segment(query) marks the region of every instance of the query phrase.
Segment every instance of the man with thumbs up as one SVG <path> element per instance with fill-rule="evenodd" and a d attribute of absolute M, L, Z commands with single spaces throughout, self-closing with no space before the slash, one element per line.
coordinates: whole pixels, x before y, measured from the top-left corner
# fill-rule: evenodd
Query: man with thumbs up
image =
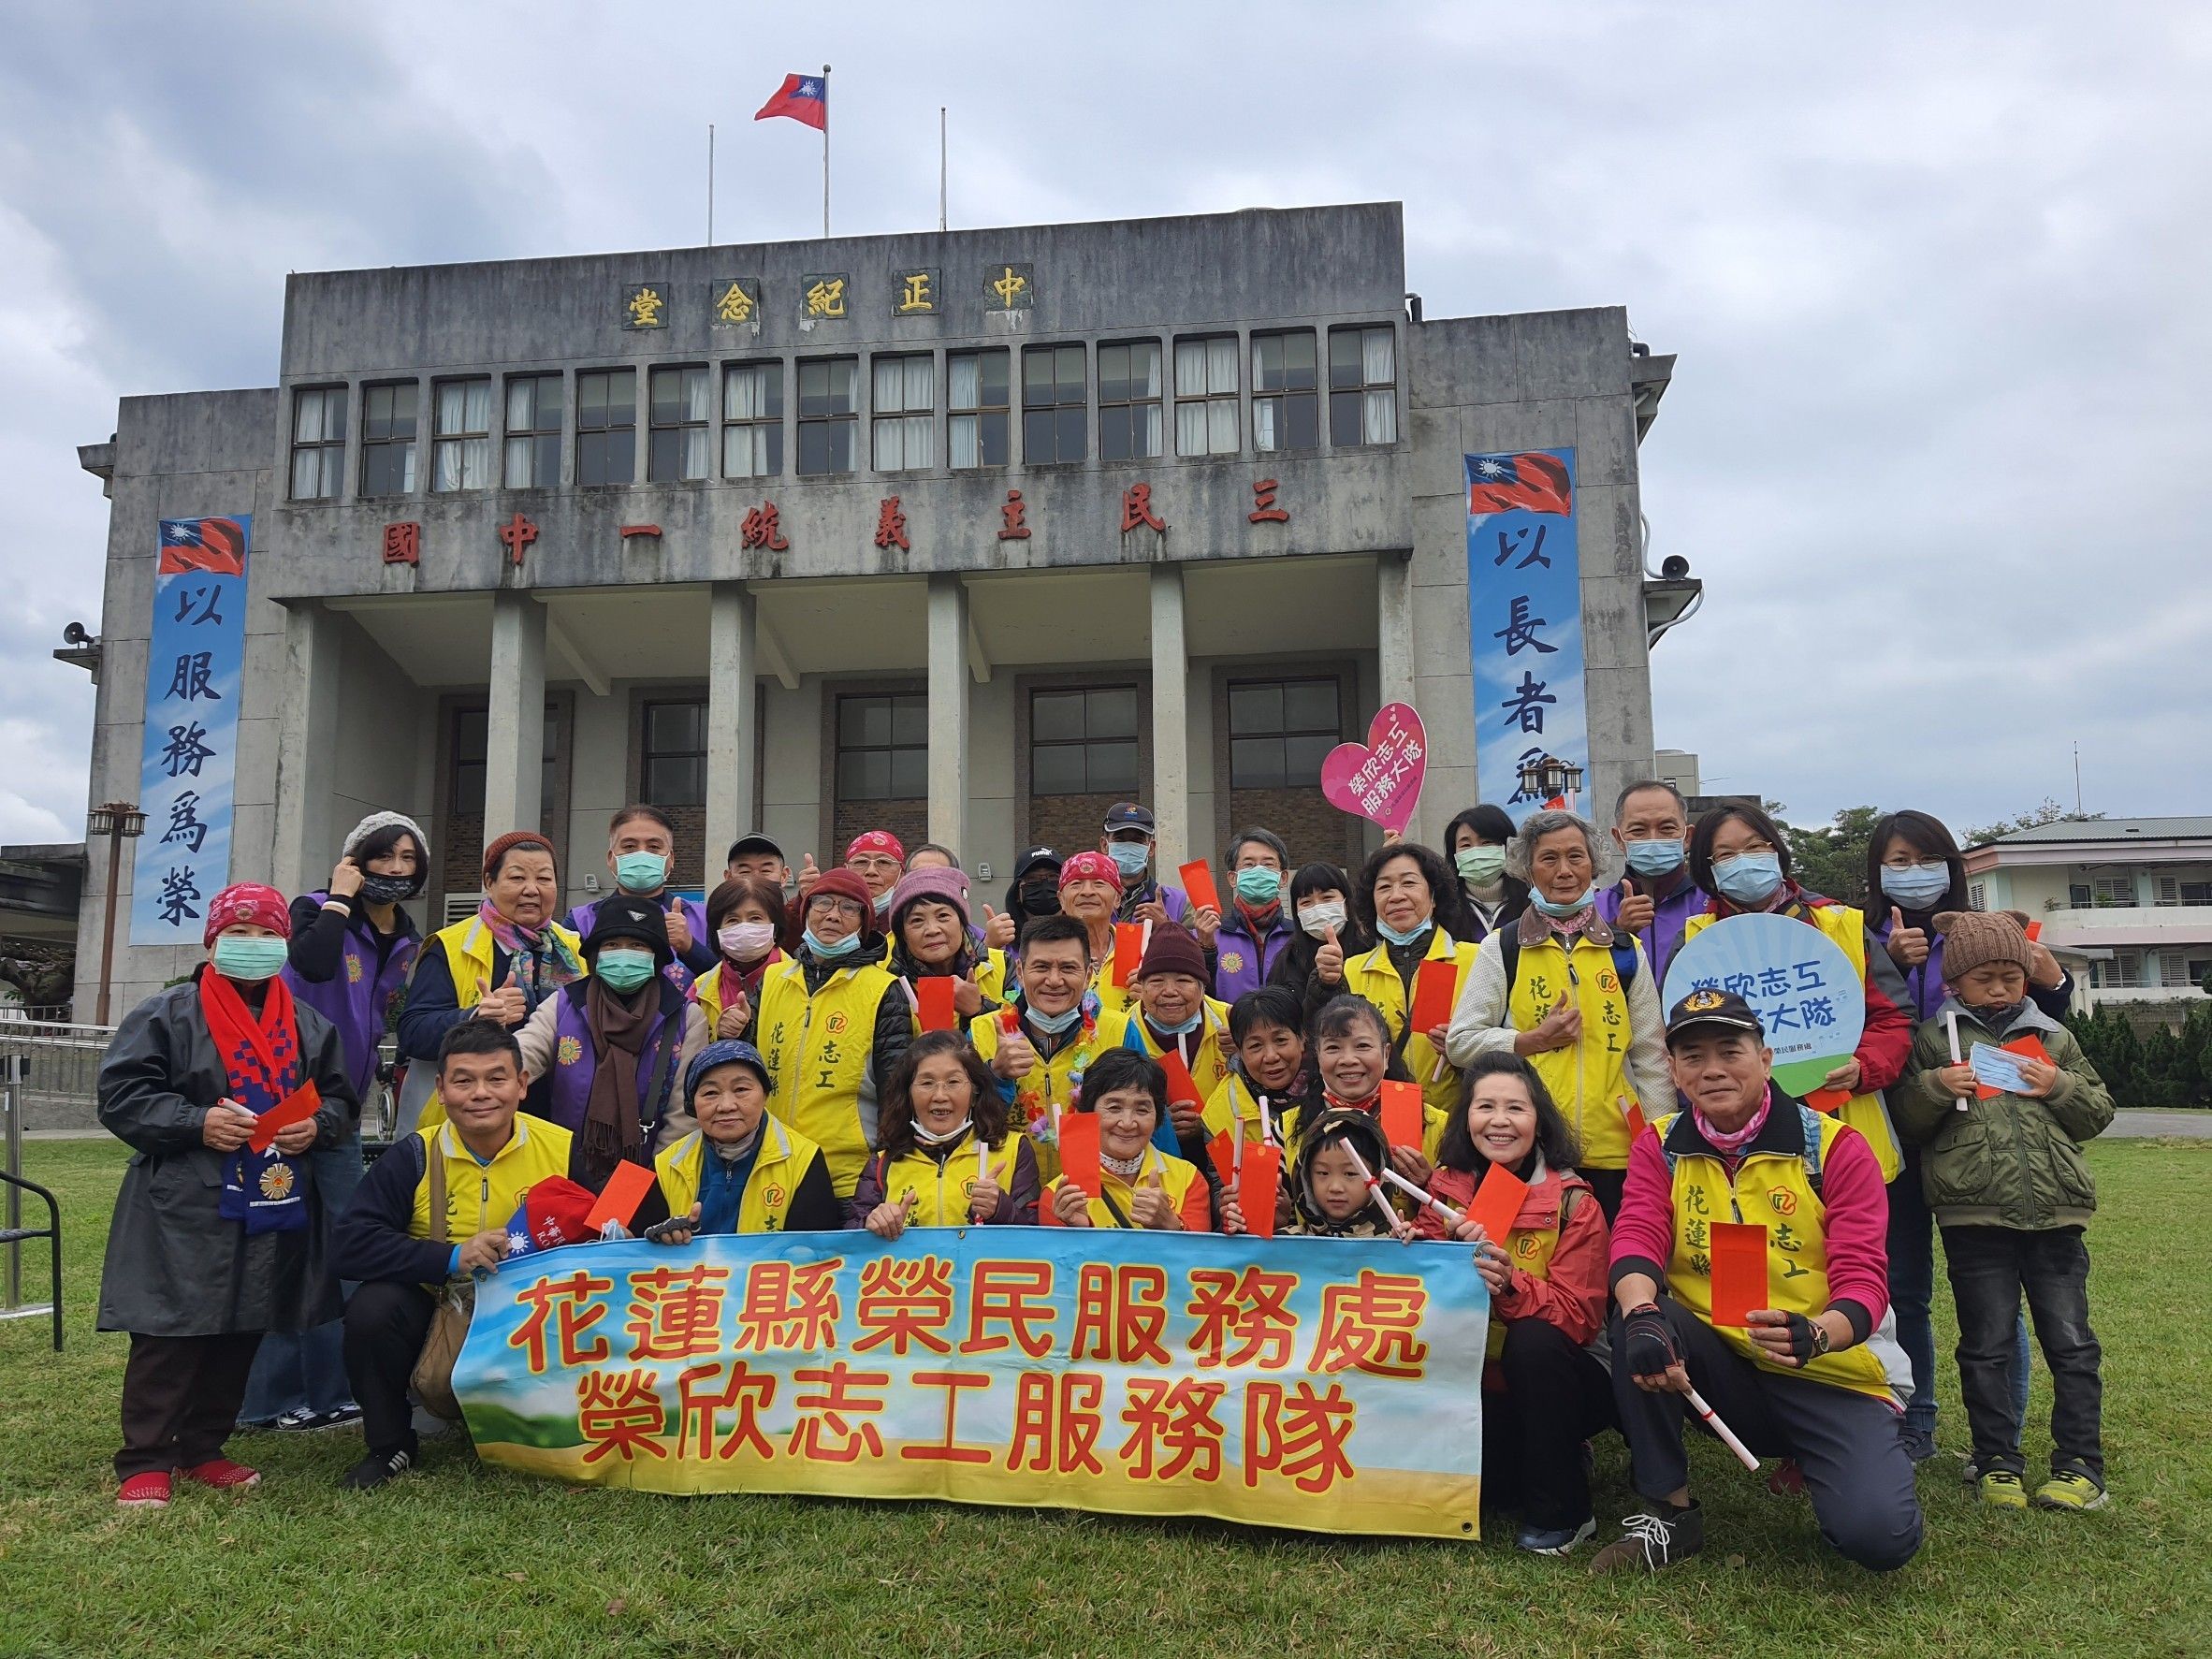
<path fill-rule="evenodd" d="M 1616 930 L 1635 936 L 1641 943 L 1656 980 L 1664 984 L 1666 967 L 1682 942 L 1688 917 L 1705 908 L 1706 898 L 1690 877 L 1685 858 L 1689 821 L 1684 798 L 1672 783 L 1658 779 L 1631 780 L 1619 794 L 1610 836 L 1628 866 L 1621 879 L 1599 893 L 1596 904 L 1598 915 Z"/>

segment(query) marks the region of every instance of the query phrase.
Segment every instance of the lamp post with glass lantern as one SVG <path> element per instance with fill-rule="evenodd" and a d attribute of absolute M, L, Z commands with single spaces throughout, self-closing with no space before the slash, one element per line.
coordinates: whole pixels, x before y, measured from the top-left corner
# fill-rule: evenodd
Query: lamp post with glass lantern
<path fill-rule="evenodd" d="M 1546 752 L 1522 765 L 1519 772 L 1518 784 L 1523 797 L 1544 804 L 1555 799 L 1564 800 L 1567 811 L 1579 811 L 1579 793 L 1585 776 L 1582 768 Z"/>
<path fill-rule="evenodd" d="M 88 817 L 88 833 L 94 837 L 105 836 L 109 841 L 106 896 L 95 1022 L 103 1026 L 109 1024 L 112 959 L 120 869 L 124 843 L 141 835 L 146 821 L 134 803 L 111 802 L 94 808 Z"/>

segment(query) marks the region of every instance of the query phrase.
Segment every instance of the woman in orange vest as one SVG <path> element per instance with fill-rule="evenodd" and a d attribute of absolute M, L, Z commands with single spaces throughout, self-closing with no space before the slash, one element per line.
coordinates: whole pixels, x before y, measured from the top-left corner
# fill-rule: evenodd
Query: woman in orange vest
<path fill-rule="evenodd" d="M 1504 1167 L 1528 1185 L 1506 1237 L 1478 1240 L 1476 1265 L 1491 1294 L 1492 1314 L 1483 1381 L 1484 1486 L 1521 1514 L 1518 1547 L 1539 1554 L 1564 1555 L 1595 1533 L 1583 1443 L 1616 1424 L 1604 1335 L 1604 1306 L 1609 1241 L 1604 1213 L 1590 1184 L 1575 1171 L 1579 1150 L 1572 1129 L 1530 1061 L 1511 1054 L 1485 1053 L 1469 1063 L 1461 1099 L 1447 1123 L 1429 1191 L 1463 1215 L 1492 1166 Z M 1423 1205 L 1414 1225 L 1424 1237 L 1476 1240 L 1481 1229 L 1469 1219 L 1448 1226 L 1437 1212 Z"/>

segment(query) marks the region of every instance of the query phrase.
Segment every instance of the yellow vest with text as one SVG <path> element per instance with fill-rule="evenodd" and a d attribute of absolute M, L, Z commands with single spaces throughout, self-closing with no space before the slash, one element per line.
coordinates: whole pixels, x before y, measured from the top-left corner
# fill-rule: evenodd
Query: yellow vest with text
<path fill-rule="evenodd" d="M 971 1224 L 969 1196 L 980 1171 L 977 1142 L 971 1138 L 961 1142 L 942 1163 L 916 1147 L 888 1161 L 881 1174 L 885 1201 L 896 1205 L 910 1194 L 915 1201 L 907 1223 L 908 1227 L 964 1227 Z M 1015 1133 L 1002 1134 L 998 1146 L 984 1155 L 993 1183 L 1003 1192 L 1011 1191 L 1020 1141 Z M 883 1160 L 883 1154 L 877 1153 L 873 1159 Z"/>
<path fill-rule="evenodd" d="M 811 997 L 808 994 L 802 962 L 794 958 L 771 966 L 764 979 L 755 1032 L 757 1044 L 776 1084 L 769 1108 L 779 1120 L 821 1149 L 839 1199 L 850 1199 L 871 1144 L 876 1105 L 869 1069 L 877 1008 L 894 982 L 887 970 L 876 964 L 837 968 Z"/>
<path fill-rule="evenodd" d="M 475 1007 L 490 990 L 495 940 L 480 917 L 471 917 L 436 931 L 431 941 L 443 947 L 456 992 L 458 1007 L 466 1010 Z M 416 1127 L 429 1128 L 447 1121 L 442 1099 L 434 1087 L 424 1106 Z M 551 931 L 581 961 L 580 936 L 560 924 L 552 923 Z M 436 1061 L 417 1059 L 410 1063 L 436 1066 Z"/>
<path fill-rule="evenodd" d="M 1092 1026 L 1047 1058 L 1041 1055 L 1025 1076 L 1016 1081 L 1014 1099 L 1009 1109 L 1008 1123 L 1015 1132 L 1030 1132 L 1030 1126 L 1041 1119 L 1050 1120 L 1071 1109 L 1083 1077 L 1095 1056 L 1110 1045 L 1102 1041 L 1101 1026 Z M 978 1015 L 968 1025 L 970 1043 L 988 1067 L 997 1054 L 1002 1029 L 997 1013 Z M 1052 1180 L 1061 1170 L 1056 1140 L 1031 1136 L 1041 1182 Z"/>
<path fill-rule="evenodd" d="M 1711 1273 L 1709 1225 L 1716 1220 L 1764 1225 L 1768 1238 L 1768 1306 L 1812 1317 L 1831 1304 L 1826 1268 L 1825 1208 L 1812 1184 L 1812 1170 L 1804 1152 L 1752 1152 L 1739 1163 L 1733 1181 L 1720 1158 L 1703 1153 L 1670 1156 L 1674 1237 L 1666 1270 L 1669 1294 L 1687 1310 L 1711 1325 Z M 1816 1357 L 1799 1371 L 1769 1361 L 1740 1327 L 1711 1326 L 1725 1345 L 1764 1370 L 1782 1375 L 1801 1375 L 1887 1401 L 1894 1397 L 1880 1348 L 1874 1341 Z M 1830 1115 L 1810 1113 L 1818 1133 L 1818 1157 L 1822 1164 L 1845 1126 Z M 1663 1145 L 1679 1114 L 1670 1114 L 1652 1125 Z"/>
<path fill-rule="evenodd" d="M 1560 1205 L 1554 1209 L 1552 1222 L 1547 1227 L 1526 1228 L 1516 1227 L 1509 1230 L 1504 1245 L 1511 1264 L 1534 1279 L 1548 1279 L 1550 1263 L 1558 1247 L 1565 1216 L 1566 1190 L 1563 1189 Z M 1490 1319 L 1486 1344 L 1486 1361 L 1501 1360 L 1508 1327 L 1493 1313 Z M 1596 1202 L 1594 1195 L 1575 1189 L 1578 1202 Z"/>
<path fill-rule="evenodd" d="M 709 1041 L 715 1040 L 715 1028 L 723 1011 L 722 978 L 720 964 L 715 969 L 695 978 L 691 996 L 703 1013 Z M 768 971 L 772 971 L 778 964 L 770 963 Z M 757 1015 L 757 1006 L 752 1011 Z"/>
<path fill-rule="evenodd" d="M 517 1112 L 510 1139 L 488 1164 L 479 1165 L 449 1123 L 420 1127 L 415 1133 L 425 1148 L 424 1173 L 415 1186 L 409 1234 L 427 1241 L 437 1236 L 430 1213 L 430 1159 L 443 1158 L 445 1166 L 446 1239 L 457 1244 L 482 1231 L 506 1227 L 529 1188 L 546 1177 L 569 1175 L 572 1136 L 566 1128 Z"/>
<path fill-rule="evenodd" d="M 1132 1206 L 1135 1191 L 1154 1171 L 1159 1171 L 1161 1187 L 1171 1206 L 1180 1215 L 1194 1184 L 1203 1180 L 1196 1165 L 1185 1159 L 1164 1154 L 1157 1147 L 1147 1145 L 1133 1180 L 1126 1180 L 1101 1166 L 1101 1197 L 1087 1200 L 1087 1210 L 1094 1228 L 1113 1229 L 1123 1227 L 1104 1201 L 1110 1196 L 1134 1228 Z M 1040 1207 L 1041 1215 L 1051 1207 L 1062 1181 L 1055 1177 L 1044 1190 Z"/>
<path fill-rule="evenodd" d="M 1879 1090 L 1855 1095 L 1843 1104 L 1838 1114 L 1841 1121 L 1859 1130 L 1875 1155 L 1885 1184 L 1895 1180 L 1901 1167 L 1901 1146 Z M 1841 949 L 1858 974 L 1863 989 L 1866 972 L 1864 914 L 1855 907 L 1836 905 L 1800 907 L 1793 917 L 1814 926 Z M 1718 918 L 1705 911 L 1689 917 L 1684 928 L 1684 945 Z"/>
<path fill-rule="evenodd" d="M 1621 982 L 1611 949 L 1579 934 L 1569 953 L 1554 933 L 1539 944 L 1520 943 L 1516 982 L 1508 988 L 1506 1023 L 1516 1031 L 1533 1031 L 1552 1010 L 1563 992 L 1581 1015 L 1581 1034 L 1573 1046 L 1525 1055 L 1577 1133 L 1582 1149 L 1578 1167 L 1621 1171 L 1627 1167 L 1632 1138 L 1622 1100 L 1641 1103 L 1626 1071 L 1630 1035 L 1627 991 Z M 1639 942 L 1623 934 L 1637 952 L 1638 974 L 1652 971 Z M 1502 951 L 1503 931 L 1481 948 Z"/>
<path fill-rule="evenodd" d="M 770 1117 L 763 1119 L 761 1147 L 739 1202 L 735 1231 L 741 1234 L 780 1231 L 785 1227 L 791 1201 L 807 1172 L 822 1157 L 819 1146 Z M 698 1200 L 706 1157 L 711 1156 L 702 1135 L 695 1131 L 657 1156 L 654 1166 L 671 1216 L 684 1216 Z"/>
<path fill-rule="evenodd" d="M 1405 1030 L 1409 1011 L 1405 986 L 1390 959 L 1388 945 L 1378 944 L 1371 950 L 1345 961 L 1345 989 L 1366 999 L 1382 1013 L 1394 1043 Z M 1424 1032 L 1408 1035 L 1402 1052 L 1408 1073 L 1420 1084 L 1429 1106 L 1447 1113 L 1455 1105 L 1460 1081 L 1458 1070 L 1447 1063 L 1438 1068 L 1443 1056 L 1431 1045 Z M 1433 927 L 1424 961 L 1450 960 L 1455 963 L 1454 1005 L 1479 950 L 1474 942 L 1455 942 L 1441 926 Z"/>

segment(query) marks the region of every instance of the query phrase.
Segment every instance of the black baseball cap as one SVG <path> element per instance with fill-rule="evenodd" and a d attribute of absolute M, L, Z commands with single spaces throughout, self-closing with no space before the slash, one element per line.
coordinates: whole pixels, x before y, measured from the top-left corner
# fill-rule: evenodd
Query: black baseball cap
<path fill-rule="evenodd" d="M 742 855 L 764 851 L 776 856 L 779 861 L 788 862 L 779 844 L 763 831 L 757 830 L 744 835 L 731 845 L 725 862 L 734 862 Z"/>
<path fill-rule="evenodd" d="M 1057 870 L 1064 862 L 1053 848 L 1044 844 L 1027 849 L 1015 860 L 1011 880 L 1013 885 L 1018 887 L 1039 866 L 1049 866 Z"/>
<path fill-rule="evenodd" d="M 1763 1023 L 1740 996 L 1707 985 L 1694 990 L 1678 1001 L 1666 1021 L 1666 1038 L 1670 1048 L 1678 1037 L 1697 1027 L 1712 1027 L 1748 1032 L 1764 1040 Z"/>
<path fill-rule="evenodd" d="M 1137 803 L 1122 802 L 1113 805 L 1105 815 L 1102 827 L 1109 836 L 1124 830 L 1139 830 L 1149 836 L 1156 834 L 1156 820 L 1152 811 Z"/>

